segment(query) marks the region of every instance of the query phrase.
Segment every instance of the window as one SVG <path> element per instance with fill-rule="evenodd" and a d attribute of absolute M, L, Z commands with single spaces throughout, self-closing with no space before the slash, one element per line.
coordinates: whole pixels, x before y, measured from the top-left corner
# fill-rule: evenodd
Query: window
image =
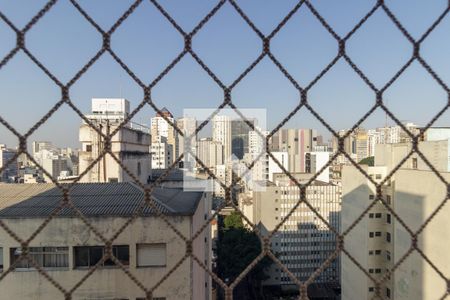
<path fill-rule="evenodd" d="M 92 145 L 86 145 L 86 152 L 92 152 Z"/>
<path fill-rule="evenodd" d="M 380 272 L 381 274 L 381 269 L 377 268 L 376 270 L 375 268 L 375 273 L 379 274 Z"/>
<path fill-rule="evenodd" d="M 369 237 L 372 238 L 374 237 L 374 232 L 369 232 Z"/>
<path fill-rule="evenodd" d="M 372 200 L 374 199 L 374 195 L 369 195 L 369 199 Z"/>
<path fill-rule="evenodd" d="M 375 232 L 375 236 L 378 237 L 382 236 L 381 235 L 381 232 Z"/>
<path fill-rule="evenodd" d="M 373 218 L 374 216 L 374 214 L 373 213 L 369 213 L 369 218 Z"/>
<path fill-rule="evenodd" d="M 141 174 L 141 164 L 139 161 L 137 164 L 137 175 L 140 176 Z"/>
<path fill-rule="evenodd" d="M 389 224 L 391 224 L 391 215 L 390 214 L 386 214 L 386 222 Z"/>
<path fill-rule="evenodd" d="M 373 292 L 374 291 L 374 287 L 369 287 L 368 291 L 369 289 L 369 292 Z"/>
<path fill-rule="evenodd" d="M 4 248 L 0 247 L 0 272 L 3 271 L 3 249 Z"/>
<path fill-rule="evenodd" d="M 412 167 L 413 169 L 417 169 L 418 165 L 417 160 L 417 158 L 412 158 Z"/>
<path fill-rule="evenodd" d="M 369 255 L 373 255 L 374 253 L 371 249 L 369 252 Z"/>
<path fill-rule="evenodd" d="M 382 216 L 382 214 L 380 213 L 376 213 L 375 216 L 375 218 L 381 218 Z"/>
<path fill-rule="evenodd" d="M 381 250 L 375 250 L 375 255 L 380 255 L 381 254 Z"/>
<path fill-rule="evenodd" d="M 386 234 L 386 241 L 390 243 L 391 241 L 391 235 L 388 231 Z"/>
<path fill-rule="evenodd" d="M 386 251 L 386 258 L 389 262 L 391 259 L 391 255 L 390 251 Z"/>
<path fill-rule="evenodd" d="M 382 179 L 382 175 L 380 174 L 376 174 L 375 178 L 378 179 Z"/>
<path fill-rule="evenodd" d="M 386 201 L 389 206 L 391 203 L 391 196 L 389 195 L 386 196 Z"/>
<path fill-rule="evenodd" d="M 113 183 L 118 183 L 118 178 L 108 178 L 108 182 Z"/>
<path fill-rule="evenodd" d="M 29 247 L 29 255 L 36 263 L 39 267 L 46 268 L 68 268 L 68 247 Z M 17 261 L 22 253 L 22 249 L 19 247 L 17 248 L 11 248 L 10 251 L 11 264 Z M 16 269 L 34 269 L 34 267 L 28 259 L 24 258 L 17 263 Z"/>
<path fill-rule="evenodd" d="M 137 247 L 137 267 L 166 267 L 166 244 L 138 244 Z"/>
<path fill-rule="evenodd" d="M 105 252 L 105 246 L 81 246 L 79 247 L 74 247 L 74 253 L 75 267 L 90 267 L 96 265 L 102 258 Z M 113 255 L 124 265 L 129 265 L 129 246 L 112 246 Z M 103 262 L 102 266 L 117 266 L 111 259 L 107 259 L 107 260 Z"/>
<path fill-rule="evenodd" d="M 390 298 L 391 294 L 391 292 L 389 288 L 386 288 L 386 297 L 389 298 Z"/>

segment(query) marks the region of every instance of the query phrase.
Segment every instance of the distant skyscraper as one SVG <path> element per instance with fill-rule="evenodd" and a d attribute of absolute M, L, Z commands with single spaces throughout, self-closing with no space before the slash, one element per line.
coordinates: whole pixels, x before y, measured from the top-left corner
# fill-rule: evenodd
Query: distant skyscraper
<path fill-rule="evenodd" d="M 232 149 L 231 134 L 231 118 L 228 116 L 224 116 L 216 115 L 212 120 L 212 137 L 213 141 L 220 142 L 223 146 L 223 156 L 224 154 L 223 160 L 225 163 L 231 160 Z"/>
<path fill-rule="evenodd" d="M 197 156 L 208 168 L 213 169 L 218 165 L 223 165 L 223 145 L 216 141 L 214 141 L 210 138 L 204 138 L 197 141 Z M 202 166 L 197 166 L 200 167 Z"/>
<path fill-rule="evenodd" d="M 197 139 L 197 135 L 194 136 L 192 140 L 187 140 L 186 138 L 191 135 L 194 134 L 197 127 L 197 122 L 195 118 L 188 117 L 184 117 L 176 120 L 176 124 L 179 129 L 183 132 L 184 136 L 177 134 L 178 155 L 184 154 L 186 146 L 190 146 L 190 150 L 195 154 L 196 148 L 195 144 Z M 184 157 L 183 161 L 187 161 L 187 157 Z"/>
<path fill-rule="evenodd" d="M 305 172 L 305 153 L 312 151 L 317 144 L 317 134 L 316 130 L 310 129 L 281 129 L 274 134 L 271 140 L 270 149 L 272 151 L 283 152 L 287 152 L 289 156 L 289 172 Z"/>
<path fill-rule="evenodd" d="M 156 113 L 156 116 L 151 119 L 151 130 L 152 144 L 157 142 L 159 149 L 163 148 L 167 150 L 163 152 L 157 151 L 152 154 L 155 155 L 165 155 L 165 157 L 152 157 L 156 161 L 163 161 L 167 160 L 169 165 L 170 165 L 177 159 L 179 155 L 177 139 L 177 133 L 175 129 L 167 120 L 174 124 L 174 119 L 172 114 L 164 107 L 161 111 L 161 113 Z M 162 143 L 166 143 L 166 146 L 158 145 Z M 162 168 L 169 167 L 166 166 Z"/>
<path fill-rule="evenodd" d="M 17 150 L 7 148 L 5 144 L 0 144 L 0 168 L 4 168 L 2 172 L 0 174 L 0 182 L 8 182 L 12 180 L 12 177 L 17 176 L 18 172 L 18 165 L 17 160 L 11 162 L 10 160 L 16 155 L 17 151 Z"/>
<path fill-rule="evenodd" d="M 231 120 L 231 134 L 232 154 L 239 159 L 243 159 L 245 153 L 249 153 L 249 132 L 253 130 L 244 120 L 239 119 Z M 247 120 L 255 126 L 255 120 Z"/>

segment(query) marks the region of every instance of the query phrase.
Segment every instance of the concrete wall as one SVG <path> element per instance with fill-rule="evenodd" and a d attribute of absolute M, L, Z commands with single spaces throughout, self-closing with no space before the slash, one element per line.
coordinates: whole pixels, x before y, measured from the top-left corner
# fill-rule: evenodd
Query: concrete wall
<path fill-rule="evenodd" d="M 446 187 L 433 172 L 416 170 L 399 170 L 396 175 L 395 210 L 399 215 L 412 230 L 416 231 L 442 202 L 446 197 L 447 191 Z M 395 294 L 393 299 L 406 300 L 423 300 L 440 299 L 446 292 L 446 283 L 438 274 L 418 253 L 414 252 L 399 267 L 395 272 Z M 447 278 L 450 273 L 450 258 L 449 254 L 450 244 L 450 207 L 447 203 L 425 228 L 418 238 L 418 246 L 424 253 Z M 396 262 L 404 255 L 411 245 L 411 238 L 409 233 L 396 221 L 395 232 L 395 249 L 394 254 Z M 447 182 L 450 182 L 450 173 L 441 173 Z"/>
<path fill-rule="evenodd" d="M 113 244 L 118 245 L 130 245 L 130 265 L 128 270 L 149 289 L 154 285 L 184 256 L 186 248 L 184 241 L 175 234 L 162 220 L 155 218 L 139 218 L 129 225 Z M 64 271 L 48 271 L 48 274 L 69 291 L 88 271 L 84 269 L 74 269 L 73 252 L 71 247 L 85 245 L 102 245 L 101 241 L 86 226 L 79 218 L 54 218 L 33 241 L 29 246 L 69 246 L 69 269 Z M 72 299 L 134 299 L 138 297 L 144 297 L 144 292 L 130 280 L 122 269 L 109 267 L 96 270 L 74 293 Z M 48 282 L 45 278 L 35 271 L 16 271 L 9 274 L 0 282 L 1 299 L 24 299 L 28 300 L 57 299 L 63 299 L 63 294 Z M 154 292 L 154 297 L 164 297 L 168 300 L 193 299 L 191 287 L 191 264 L 188 258 Z M 136 245 L 140 243 L 167 243 L 167 267 L 136 268 Z M 14 230 L 19 237 L 27 238 L 45 220 L 41 219 L 4 219 L 5 224 Z M 126 220 L 122 218 L 106 218 L 102 219 L 90 219 L 94 227 L 107 237 L 111 237 L 123 224 Z M 8 248 L 20 245 L 5 232 L 0 230 L 0 245 L 4 252 L 4 268 L 7 269 L 10 265 Z M 169 217 L 172 224 L 185 236 L 189 237 L 191 233 L 191 226 L 190 217 Z"/>
<path fill-rule="evenodd" d="M 212 283 L 210 275 L 190 256 L 191 266 L 193 271 L 192 278 L 193 299 L 203 299 L 207 300 L 211 299 L 211 291 Z M 193 242 L 193 251 L 197 258 L 211 271 L 211 258 L 212 254 L 211 243 L 211 226 L 208 224 L 196 238 Z M 201 202 L 200 202 L 192 220 L 192 231 L 191 236 L 197 234 L 205 223 L 209 219 L 211 210 L 211 201 L 212 203 L 211 193 L 204 193 Z"/>

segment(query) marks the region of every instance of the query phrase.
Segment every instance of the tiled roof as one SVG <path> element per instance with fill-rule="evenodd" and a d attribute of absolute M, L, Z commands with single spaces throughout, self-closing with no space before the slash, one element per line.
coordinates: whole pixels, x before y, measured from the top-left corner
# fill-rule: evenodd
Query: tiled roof
<path fill-rule="evenodd" d="M 87 217 L 107 217 L 111 216 L 122 217 L 129 217 L 138 209 L 145 199 L 143 191 L 133 184 L 129 183 L 81 183 L 76 185 L 69 191 L 69 197 L 73 204 Z M 20 218 L 47 217 L 62 203 L 63 199 L 62 191 L 52 184 L 0 184 L 0 218 Z M 158 210 L 167 215 L 193 215 L 202 196 L 203 192 L 186 192 L 181 189 L 171 188 L 155 188 L 151 195 L 155 202 Z M 56 217 L 75 217 L 76 213 L 70 207 L 65 207 L 58 213 Z M 152 208 L 146 205 L 139 215 L 148 216 L 157 213 Z"/>

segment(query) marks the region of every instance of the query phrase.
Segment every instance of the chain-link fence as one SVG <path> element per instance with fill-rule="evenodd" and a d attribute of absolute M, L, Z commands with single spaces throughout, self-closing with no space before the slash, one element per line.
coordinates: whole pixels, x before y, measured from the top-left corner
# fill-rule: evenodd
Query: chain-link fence
<path fill-rule="evenodd" d="M 418 236 L 443 207 L 448 199 L 448 195 L 417 231 L 413 231 L 383 198 L 382 188 L 415 152 L 446 186 L 450 185 L 445 179 L 419 150 L 418 144 L 420 136 L 428 129 L 446 112 L 450 105 L 450 91 L 447 85 L 421 55 L 421 44 L 447 15 L 450 9 L 450 3 L 420 38 L 416 39 L 411 35 L 383 0 L 376 1 L 374 5 L 345 36 L 340 36 L 314 6 L 310 1 L 299 1 L 268 35 L 262 33 L 235 0 L 220 0 L 190 32 L 186 32 L 157 0 L 149 1 L 176 30 L 184 41 L 184 48 L 151 83 L 145 83 L 125 64 L 112 48 L 110 42 L 112 36 L 127 18 L 134 13 L 144 0 L 136 0 L 117 21 L 108 29 L 102 28 L 76 0 L 69 0 L 73 6 L 95 30 L 101 34 L 103 41 L 102 48 L 76 74 L 72 79 L 65 83 L 52 73 L 27 47 L 27 34 L 54 6 L 57 0 L 50 0 L 23 28 L 19 28 L 1 11 L 0 17 L 16 34 L 16 45 L 0 62 L 0 72 L 16 54 L 22 52 L 34 62 L 61 90 L 61 97 L 48 113 L 25 133 L 21 134 L 1 116 L 0 123 L 18 138 L 20 148 L 10 162 L 15 161 L 20 155 L 24 155 L 41 169 L 62 192 L 63 198 L 59 206 L 55 207 L 50 215 L 34 232 L 30 237 L 20 237 L 15 232 L 15 228 L 10 228 L 1 220 L 0 225 L 23 249 L 20 259 L 27 260 L 53 285 L 60 290 L 65 299 L 71 299 L 74 293 L 105 260 L 110 259 L 125 272 L 148 299 L 152 299 L 152 295 L 156 288 L 171 277 L 184 260 L 190 257 L 204 269 L 224 292 L 227 299 L 232 299 L 233 290 L 258 262 L 268 256 L 298 287 L 301 299 L 308 299 L 307 288 L 321 272 L 329 266 L 334 259 L 340 255 L 346 255 L 373 283 L 375 287 L 374 298 L 385 299 L 379 288 L 413 252 L 418 252 L 450 287 L 450 281 L 439 269 L 439 265 L 431 261 L 417 245 Z M 152 91 L 184 56 L 191 56 L 212 79 L 223 92 L 223 101 L 209 118 L 198 126 L 196 133 L 206 126 L 213 116 L 217 115 L 222 108 L 231 108 L 243 118 L 252 129 L 256 130 L 253 124 L 246 119 L 233 102 L 232 91 L 264 58 L 268 58 L 284 75 L 298 92 L 299 96 L 298 105 L 265 137 L 267 146 L 271 137 L 302 109 L 310 112 L 339 142 L 338 150 L 324 167 L 305 184 L 298 182 L 267 148 L 267 153 L 300 190 L 300 197 L 297 203 L 268 236 L 262 236 L 257 227 L 248 220 L 231 199 L 231 191 L 233 186 L 239 183 L 242 177 L 235 177 L 229 186 L 221 182 L 226 194 L 225 201 L 215 214 L 211 216 L 191 239 L 187 238 L 176 228 L 150 197 L 154 188 L 158 186 L 183 158 L 183 154 L 179 156 L 166 172 L 151 185 L 141 182 L 130 170 L 125 167 L 111 149 L 111 138 L 145 106 L 149 106 L 159 113 L 161 108 L 157 107 L 152 98 Z M 68 105 L 74 112 L 95 130 L 104 142 L 103 150 L 87 169 L 71 184 L 62 184 L 48 173 L 27 151 L 28 138 L 54 114 L 64 104 Z M 58 278 L 51 277 L 28 253 L 30 243 L 64 207 L 71 208 L 89 229 L 104 242 L 106 253 L 100 262 L 90 269 L 88 273 L 71 289 L 66 289 L 58 282 Z M 127 222 L 111 238 L 107 239 L 71 201 L 71 191 L 89 170 L 106 155 L 110 155 L 144 192 L 145 199 Z M 185 256 L 155 285 L 150 287 L 135 276 L 113 255 L 112 245 L 117 237 L 138 217 L 146 206 L 152 207 L 167 225 L 169 230 L 173 230 L 186 244 Z M 142 89 L 144 96 L 141 102 L 118 127 L 107 135 L 100 130 L 86 118 L 70 97 L 70 88 L 104 55 L 110 55 Z M 260 55 L 229 85 L 224 84 L 193 49 L 191 45 L 197 34 L 222 8 L 226 2 L 230 4 L 261 41 Z M 232 283 L 226 283 L 204 264 L 201 258 L 194 256 L 192 249 L 193 242 L 225 206 L 232 206 L 251 226 L 261 240 L 262 252 Z M 371 203 L 346 231 L 340 232 L 331 226 L 327 221 L 308 201 L 305 190 L 315 180 L 319 173 L 329 167 L 339 155 L 343 155 L 356 168 L 376 187 L 376 195 Z M 334 39 L 339 48 L 337 54 L 319 73 L 307 86 L 300 85 L 271 51 L 271 41 L 292 17 L 301 10 L 309 10 Z M 300 281 L 271 251 L 270 240 L 300 204 L 306 205 L 337 237 L 336 251 L 304 282 Z M 367 214 L 377 202 L 381 201 L 385 208 L 410 233 L 411 245 L 409 249 L 383 277 L 377 277 L 370 273 L 345 248 L 345 237 Z M 352 37 L 377 11 L 382 11 L 410 43 L 411 55 L 408 60 L 384 86 L 376 86 L 346 52 L 346 44 Z M 376 109 L 381 109 L 399 126 L 406 132 L 412 141 L 412 149 L 390 173 L 380 182 L 376 182 L 344 149 L 344 140 L 368 118 Z M 343 137 L 308 102 L 308 92 L 339 61 L 345 61 L 373 92 L 374 98 L 373 106 L 354 125 Z M 388 109 L 384 100 L 385 93 L 413 62 L 418 62 L 447 94 L 449 102 L 415 135 Z M 220 181 L 193 153 L 188 153 L 196 159 L 197 163 L 204 167 L 211 178 Z M 18 260 L 0 274 L 0 281 L 6 277 L 20 260 Z M 175 129 L 182 137 L 184 132 L 162 114 L 161 114 Z M 441 299 L 447 298 L 448 289 Z"/>

